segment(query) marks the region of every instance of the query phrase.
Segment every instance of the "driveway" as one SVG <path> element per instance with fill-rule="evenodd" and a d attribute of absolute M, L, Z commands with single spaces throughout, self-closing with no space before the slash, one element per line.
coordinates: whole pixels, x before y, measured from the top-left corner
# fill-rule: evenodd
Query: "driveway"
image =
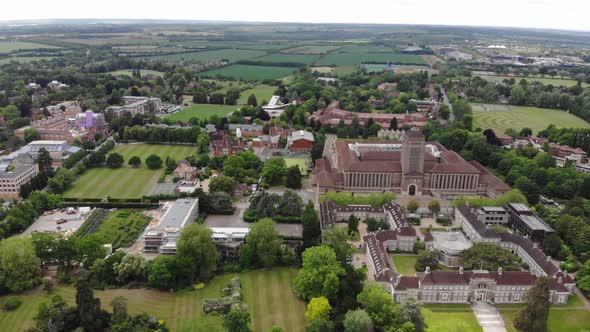
<path fill-rule="evenodd" d="M 495 307 L 486 302 L 478 301 L 479 302 L 474 302 L 471 306 L 474 313 L 479 324 L 482 328 L 484 332 L 507 332 L 505 324 L 501 316 Z"/>

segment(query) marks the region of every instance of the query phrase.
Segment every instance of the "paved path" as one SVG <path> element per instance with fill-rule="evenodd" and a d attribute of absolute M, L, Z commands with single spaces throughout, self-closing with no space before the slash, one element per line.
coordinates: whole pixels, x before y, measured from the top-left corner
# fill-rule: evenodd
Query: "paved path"
<path fill-rule="evenodd" d="M 484 332 L 507 332 L 505 324 L 501 316 L 495 307 L 485 302 L 478 301 L 472 304 L 472 309 L 475 315 L 478 322 L 483 329 Z"/>

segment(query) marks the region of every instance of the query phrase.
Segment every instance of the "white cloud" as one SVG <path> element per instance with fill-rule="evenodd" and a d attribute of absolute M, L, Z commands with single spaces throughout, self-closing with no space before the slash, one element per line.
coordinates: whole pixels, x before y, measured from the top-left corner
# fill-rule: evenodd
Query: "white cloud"
<path fill-rule="evenodd" d="M 421 24 L 464 25 L 526 27 L 580 30 L 590 31 L 590 21 L 585 16 L 590 10 L 590 0 L 497 0 L 493 1 L 471 0 L 369 0 L 360 1 L 340 0 L 299 0 L 295 1 L 259 0 L 229 0 L 221 1 L 199 0 L 168 0 L 164 1 L 110 0 L 95 1 L 53 0 L 37 0 L 19 1 L 5 0 L 0 9 L 0 20 L 45 19 L 65 18 L 69 19 L 82 18 L 176 19 L 284 22 L 350 23 Z"/>

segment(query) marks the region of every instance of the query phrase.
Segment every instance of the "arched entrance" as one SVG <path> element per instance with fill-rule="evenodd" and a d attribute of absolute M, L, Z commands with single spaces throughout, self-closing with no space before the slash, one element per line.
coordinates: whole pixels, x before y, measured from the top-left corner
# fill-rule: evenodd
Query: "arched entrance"
<path fill-rule="evenodd" d="M 416 186 L 412 184 L 412 185 L 409 186 L 408 191 L 408 192 L 410 196 L 414 196 L 416 193 Z"/>

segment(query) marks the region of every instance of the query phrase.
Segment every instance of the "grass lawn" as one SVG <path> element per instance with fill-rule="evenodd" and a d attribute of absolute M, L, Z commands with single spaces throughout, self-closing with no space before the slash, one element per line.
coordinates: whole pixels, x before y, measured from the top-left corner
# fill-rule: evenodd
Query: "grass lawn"
<path fill-rule="evenodd" d="M 529 82 L 539 82 L 545 85 L 549 85 L 569 87 L 577 85 L 577 81 L 572 79 L 557 78 L 545 77 L 521 77 L 507 76 L 485 75 L 477 75 L 486 80 L 496 82 L 501 82 L 505 79 L 509 79 L 513 78 L 517 83 L 524 79 Z M 582 87 L 586 87 L 590 85 L 582 81 Z"/>
<path fill-rule="evenodd" d="M 548 321 L 548 332 L 577 332 L 590 330 L 590 311 L 582 309 L 577 310 L 571 309 L 573 310 L 550 310 Z M 518 311 L 516 310 L 499 310 L 509 332 L 517 332 L 513 325 L 513 321 Z"/>
<path fill-rule="evenodd" d="M 102 308 L 111 311 L 110 303 L 116 296 L 125 296 L 128 300 L 128 310 L 131 315 L 145 312 L 165 321 L 172 331 L 194 332 L 201 331 L 215 332 L 223 331 L 221 318 L 213 315 L 203 316 L 202 309 L 203 300 L 207 298 L 220 297 L 222 289 L 234 275 L 227 274 L 215 277 L 205 288 L 195 291 L 164 292 L 155 290 L 141 289 L 112 289 L 101 291 L 95 291 L 95 295 L 101 299 Z M 291 282 L 297 273 L 297 269 L 287 268 L 247 272 L 241 273 L 241 278 L 244 296 L 252 317 L 254 331 L 268 331 L 272 325 L 280 325 L 287 331 L 302 331 L 305 323 L 304 315 L 305 309 L 305 303 L 297 298 L 291 290 Z M 61 286 L 56 288 L 51 296 L 46 294 L 41 287 L 24 293 L 19 296 L 23 302 L 17 310 L 10 312 L 3 312 L 0 316 L 0 325 L 6 331 L 22 331 L 34 325 L 33 318 L 36 314 L 40 303 L 49 302 L 53 295 L 59 294 L 70 304 L 75 303 L 75 289 L 70 286 Z M 6 296 L 0 298 L 0 303 L 4 302 Z"/>
<path fill-rule="evenodd" d="M 63 194 L 64 197 L 87 198 L 105 198 L 109 196 L 113 198 L 137 198 L 149 193 L 164 170 L 163 169 L 155 170 L 148 169 L 145 165 L 145 160 L 150 154 L 155 154 L 165 160 L 167 156 L 179 160 L 195 153 L 197 149 L 193 146 L 177 145 L 135 144 L 120 144 L 112 151 L 123 155 L 125 162 L 123 167 L 116 169 L 112 169 L 104 167 L 88 169 L 74 184 L 74 186 Z M 133 168 L 126 164 L 126 161 L 132 156 L 139 156 L 142 161 L 142 165 L 138 168 Z"/>
<path fill-rule="evenodd" d="M 273 94 L 277 89 L 277 87 L 269 85 L 264 84 L 256 85 L 252 88 L 242 91 L 239 99 L 238 100 L 238 104 L 247 104 L 248 97 L 252 94 L 256 96 L 258 105 L 261 105 L 263 101 L 268 102 L 271 98 Z"/>
<path fill-rule="evenodd" d="M 483 330 L 478 323 L 471 309 L 468 308 L 464 311 L 459 310 L 439 311 L 434 311 L 427 309 L 422 310 L 427 326 L 426 332 L 454 332 L 458 331 L 465 332 L 478 332 Z"/>
<path fill-rule="evenodd" d="M 143 232 L 150 220 L 150 218 L 142 215 L 142 211 L 140 210 L 121 209 L 110 213 L 108 217 L 101 223 L 98 229 L 95 233 L 104 237 L 107 243 L 113 243 L 113 249 L 121 247 L 130 247 L 139 235 Z"/>
<path fill-rule="evenodd" d="M 132 76 L 133 70 L 131 69 L 123 69 L 125 70 L 120 70 L 114 71 L 107 73 L 115 76 L 121 76 L 123 75 Z M 162 77 L 164 73 L 159 71 L 142 69 L 141 68 L 140 72 L 142 76 L 145 75 L 152 75 L 160 77 Z"/>
<path fill-rule="evenodd" d="M 0 53 L 8 53 L 16 50 L 20 50 L 41 49 L 41 48 L 48 49 L 54 49 L 59 47 L 42 44 L 29 42 L 9 41 L 0 41 Z"/>
<path fill-rule="evenodd" d="M 554 305 L 555 308 L 577 308 L 584 307 L 584 304 L 578 295 L 574 294 L 570 295 L 570 296 L 566 305 Z M 495 306 L 500 309 L 505 308 L 520 308 L 524 306 L 524 302 L 519 304 L 496 304 Z"/>
<path fill-rule="evenodd" d="M 296 68 L 290 67 L 262 66 L 246 65 L 237 64 L 219 68 L 201 73 L 204 76 L 208 76 L 213 77 L 217 76 L 224 77 L 228 77 L 239 80 L 254 80 L 252 81 L 260 80 L 260 81 L 268 79 L 279 79 L 290 75 L 297 70 Z"/>
<path fill-rule="evenodd" d="M 415 275 L 416 271 L 415 269 L 415 265 L 417 257 L 416 255 L 401 255 L 391 254 L 390 256 L 395 267 L 398 273 L 405 275 Z"/>
<path fill-rule="evenodd" d="M 512 128 L 519 131 L 524 127 L 528 127 L 532 129 L 535 134 L 544 129 L 552 123 L 561 128 L 590 128 L 590 124 L 578 117 L 565 111 L 525 106 L 507 106 L 511 111 L 484 111 L 475 103 L 474 112 L 474 128 L 492 129 L 499 134 L 503 134 L 507 128 Z"/>
<path fill-rule="evenodd" d="M 181 53 L 148 57 L 150 59 L 168 61 L 180 61 L 182 60 L 187 61 L 202 62 L 228 60 L 230 62 L 235 62 L 240 60 L 249 59 L 262 56 L 268 53 L 264 51 L 236 49 L 222 49 L 218 50 Z"/>
<path fill-rule="evenodd" d="M 284 158 L 287 167 L 290 167 L 295 165 L 299 167 L 301 171 L 302 175 L 307 175 L 308 171 L 308 161 L 307 159 L 299 158 Z"/>
<path fill-rule="evenodd" d="M 165 117 L 171 120 L 176 121 L 188 122 L 192 118 L 197 118 L 202 120 L 210 118 L 213 115 L 225 116 L 239 108 L 238 106 L 232 105 L 225 105 L 203 104 L 194 104 L 193 106 L 187 107 L 180 111 Z"/>

